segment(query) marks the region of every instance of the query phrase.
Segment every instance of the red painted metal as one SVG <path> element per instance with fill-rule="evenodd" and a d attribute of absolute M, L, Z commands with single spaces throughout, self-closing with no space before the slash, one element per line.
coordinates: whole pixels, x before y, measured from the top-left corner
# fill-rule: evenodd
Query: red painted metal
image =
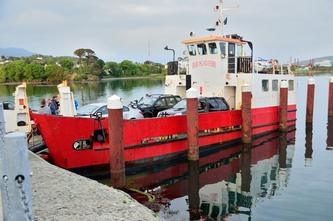
<path fill-rule="evenodd" d="M 288 88 L 280 88 L 280 98 L 279 115 L 279 130 L 282 132 L 286 132 L 288 129 L 288 121 L 287 123 L 288 117 Z"/>
<path fill-rule="evenodd" d="M 197 161 L 199 158 L 198 136 L 198 130 L 199 132 L 198 125 L 198 114 L 197 110 L 198 106 L 198 98 L 188 98 L 186 99 L 187 107 L 187 112 L 186 116 L 187 122 L 187 129 L 188 149 L 188 159 L 190 160 Z"/>
<path fill-rule="evenodd" d="M 313 121 L 313 115 L 314 101 L 314 97 L 315 85 L 313 84 L 308 84 L 307 93 L 307 100 L 306 117 L 306 123 L 312 123 Z"/>
<path fill-rule="evenodd" d="M 330 82 L 329 87 L 329 94 L 328 98 L 329 96 L 328 111 L 328 115 L 329 117 L 333 117 L 333 82 Z"/>
<path fill-rule="evenodd" d="M 121 188 L 125 186 L 125 161 L 124 157 L 123 134 L 123 109 L 108 109 L 109 128 L 109 132 L 110 154 L 110 170 L 112 186 L 116 188 Z"/>
<path fill-rule="evenodd" d="M 252 141 L 252 122 L 251 105 L 252 95 L 250 91 L 243 91 L 242 94 L 242 108 L 241 106 L 242 112 L 242 142 L 245 143 L 251 143 Z"/>
<path fill-rule="evenodd" d="M 78 140 L 90 139 L 95 130 L 99 130 L 102 128 L 108 131 L 108 118 L 102 119 L 100 125 L 96 119 L 87 118 L 67 117 L 47 115 L 43 115 L 32 113 L 31 116 L 36 123 L 49 150 L 51 162 L 61 167 L 69 169 L 90 166 L 107 165 L 110 161 L 110 151 L 109 132 L 106 133 L 106 142 L 101 143 L 94 141 L 92 148 L 84 150 L 74 150 L 73 143 Z M 186 122 L 186 116 L 173 116 L 169 117 L 135 120 L 123 120 L 124 153 L 126 162 L 136 162 L 157 160 L 167 156 L 171 156 L 188 151 L 188 144 L 186 138 L 187 129 Z M 241 139 L 241 134 L 240 127 L 242 120 L 241 111 L 237 110 L 232 111 L 203 113 L 198 116 L 199 131 L 215 131 L 199 137 L 198 142 L 200 149 L 212 144 L 216 144 Z M 252 109 L 252 117 L 253 135 L 257 135 L 273 131 L 278 129 L 278 106 L 273 107 L 259 108 Z M 288 125 L 291 126 L 295 125 L 296 115 L 296 105 L 288 105 Z M 163 137 L 171 135 L 179 140 L 162 140 Z"/>

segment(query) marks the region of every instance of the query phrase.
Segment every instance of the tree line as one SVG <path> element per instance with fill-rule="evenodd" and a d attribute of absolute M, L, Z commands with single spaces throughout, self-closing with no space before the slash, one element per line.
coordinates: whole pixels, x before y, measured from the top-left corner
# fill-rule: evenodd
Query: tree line
<path fill-rule="evenodd" d="M 124 77 L 147 76 L 154 74 L 165 74 L 166 71 L 164 65 L 147 61 L 143 63 L 137 63 L 127 60 L 125 60 L 119 63 L 111 61 L 109 62 L 105 62 L 96 56 L 95 52 L 91 49 L 80 48 L 74 51 L 74 55 L 78 57 L 58 57 L 34 55 L 34 56 L 23 58 L 16 58 L 14 57 L 6 58 L 2 55 L 0 62 L 0 82 L 17 82 L 21 81 L 38 82 L 58 82 L 64 80 L 84 81 L 85 80 L 98 80 L 102 78 L 117 77 Z"/>

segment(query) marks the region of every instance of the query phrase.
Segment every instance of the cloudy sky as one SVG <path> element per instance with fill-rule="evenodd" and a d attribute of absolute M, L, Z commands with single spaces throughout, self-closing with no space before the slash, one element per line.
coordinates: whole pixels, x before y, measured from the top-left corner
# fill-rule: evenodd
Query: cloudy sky
<path fill-rule="evenodd" d="M 198 36 L 208 34 L 205 29 L 213 25 L 217 15 L 212 9 L 219 0 L 0 0 L 0 47 L 21 47 L 31 51 L 49 55 L 72 55 L 74 50 L 81 47 L 94 49 L 98 56 L 106 60 L 120 61 L 124 59 L 128 59 L 140 62 L 149 59 L 154 61 L 165 62 L 172 58 L 172 54 L 162 49 L 166 45 L 177 50 L 177 56 L 181 56 L 183 48 L 181 41 L 189 36 L 190 31 L 194 31 Z M 225 6 L 231 6 L 240 5 L 238 9 L 227 12 L 228 18 L 228 24 L 224 33 L 238 33 L 254 43 L 256 56 L 267 58 L 273 57 L 286 61 L 291 57 L 303 59 L 328 55 L 333 55 L 333 0 L 225 0 Z M 150 44 L 150 58 L 147 52 Z"/>

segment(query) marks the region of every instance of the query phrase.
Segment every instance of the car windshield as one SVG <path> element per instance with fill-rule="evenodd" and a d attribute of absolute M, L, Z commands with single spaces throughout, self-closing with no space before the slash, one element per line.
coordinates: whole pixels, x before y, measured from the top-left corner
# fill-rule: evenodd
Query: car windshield
<path fill-rule="evenodd" d="M 96 109 L 100 107 L 100 105 L 94 104 L 90 104 L 83 106 L 78 109 L 77 111 L 77 115 L 83 116 L 87 116 L 93 113 Z"/>
<path fill-rule="evenodd" d="M 173 108 L 178 109 L 186 109 L 186 100 L 184 99 L 182 100 L 175 105 L 174 104 Z"/>
<path fill-rule="evenodd" d="M 143 104 L 152 106 L 156 100 L 156 98 L 154 97 L 146 96 L 142 98 L 139 102 L 139 104 Z"/>

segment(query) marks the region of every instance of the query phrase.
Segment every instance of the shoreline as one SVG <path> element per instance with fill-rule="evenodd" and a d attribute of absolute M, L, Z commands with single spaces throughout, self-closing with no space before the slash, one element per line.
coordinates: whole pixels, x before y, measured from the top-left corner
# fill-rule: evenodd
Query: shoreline
<path fill-rule="evenodd" d="M 98 80 L 85 80 L 79 81 L 71 80 L 67 81 L 71 84 L 74 83 L 87 83 L 103 81 L 108 81 L 123 80 L 127 80 L 146 79 L 164 79 L 165 75 L 163 74 L 150 74 L 152 75 L 144 76 L 140 76 L 122 77 L 118 77 L 102 78 Z M 62 82 L 56 83 L 54 83 L 45 81 L 37 82 L 20 81 L 18 82 L 6 82 L 0 83 L 0 85 L 18 85 L 22 83 L 23 82 L 28 82 L 26 83 L 30 85 L 41 86 L 55 86 Z"/>

